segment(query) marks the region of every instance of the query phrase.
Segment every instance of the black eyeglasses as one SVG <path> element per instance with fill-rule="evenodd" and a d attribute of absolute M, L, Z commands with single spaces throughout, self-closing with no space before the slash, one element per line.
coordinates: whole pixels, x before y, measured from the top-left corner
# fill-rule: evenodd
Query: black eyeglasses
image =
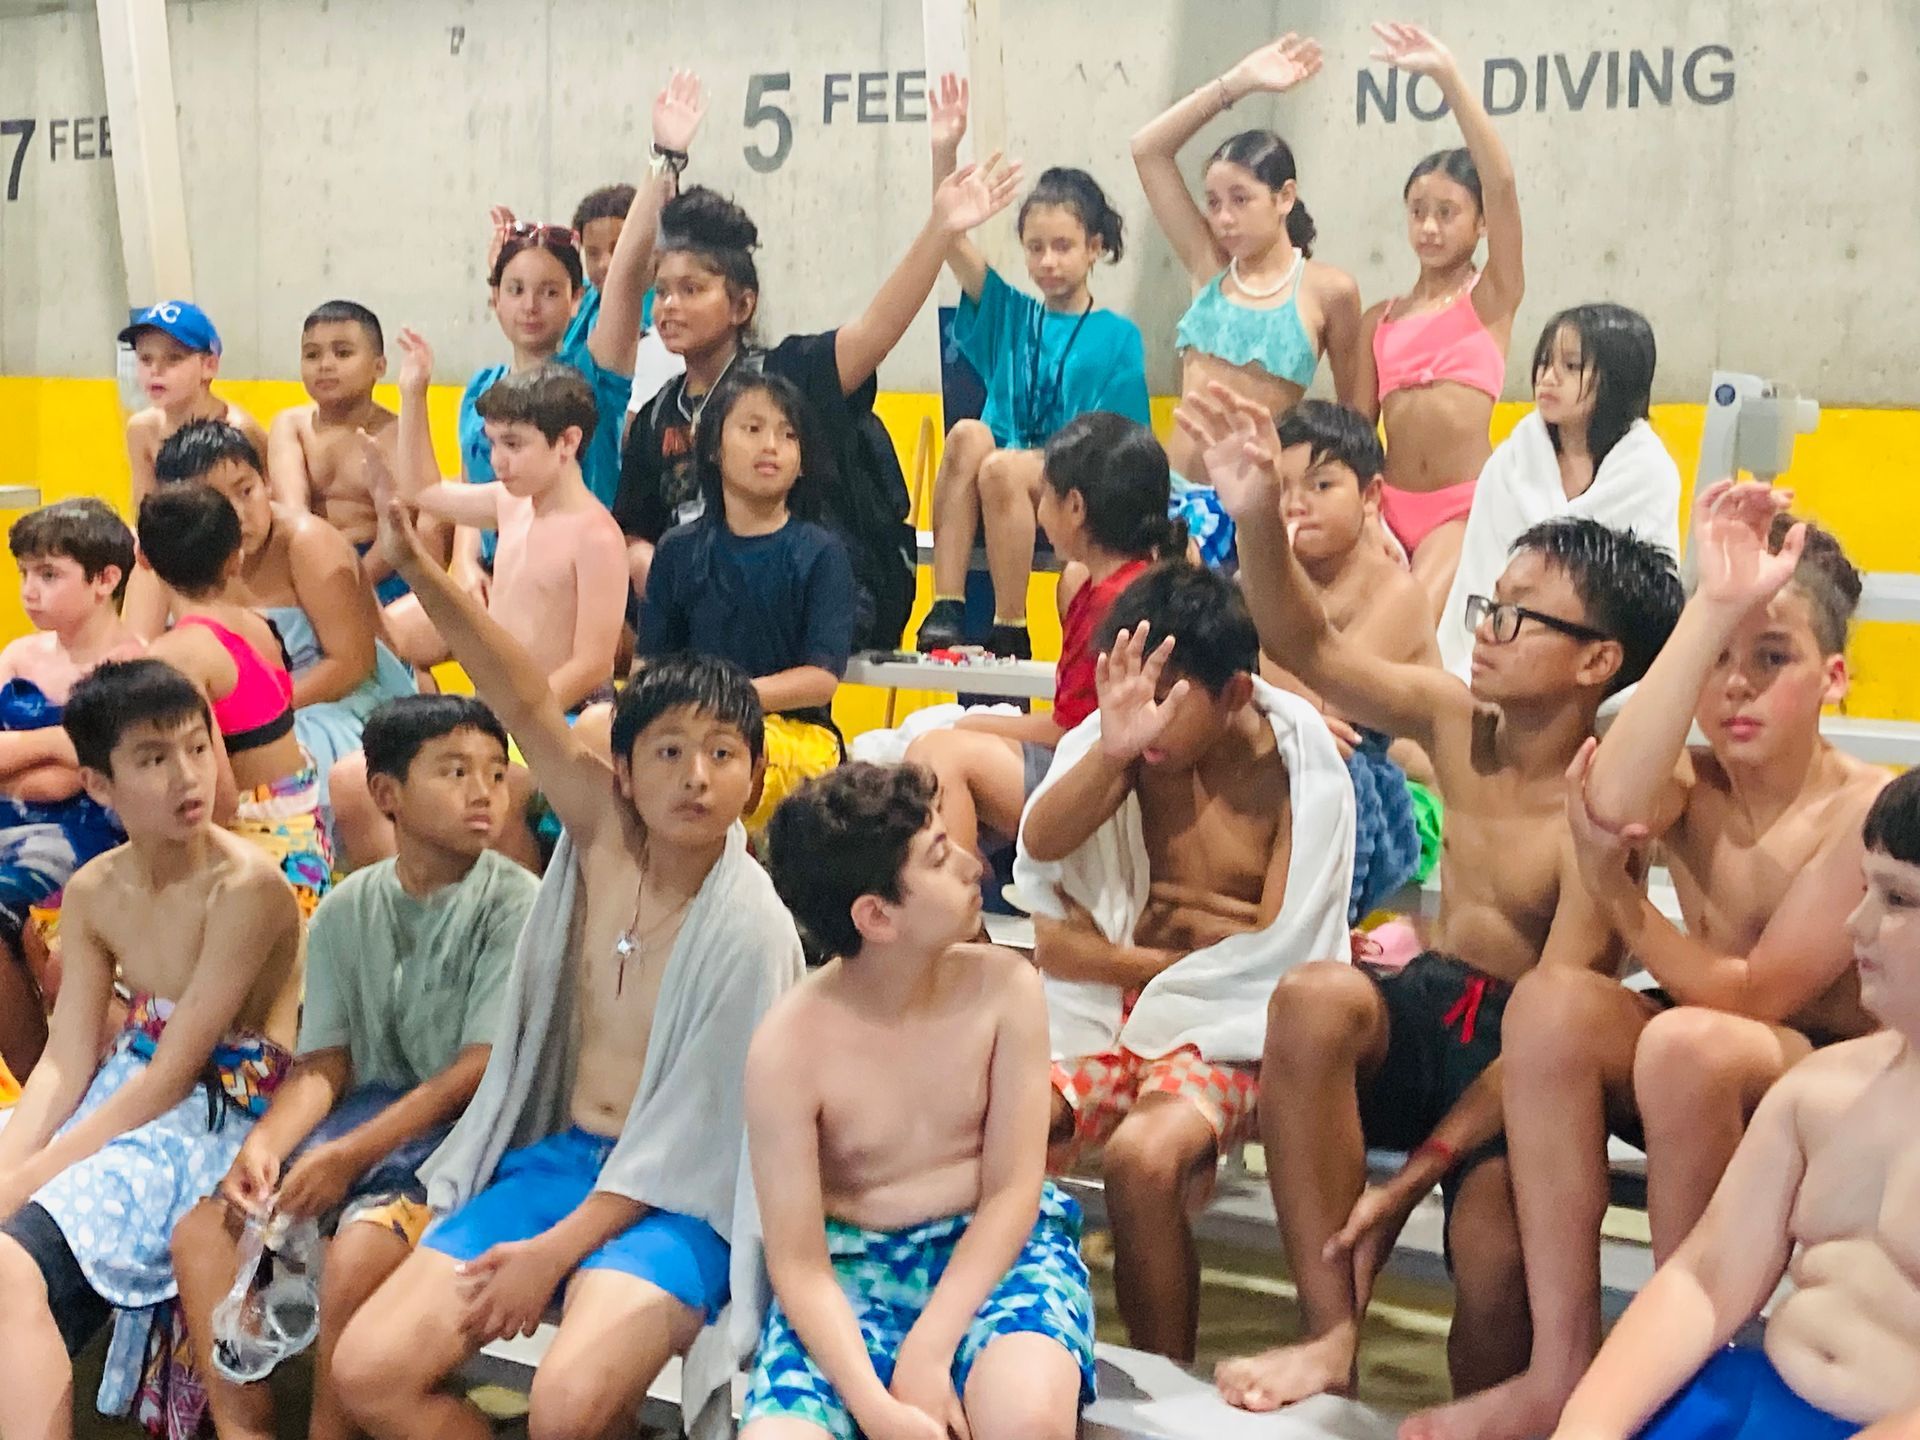
<path fill-rule="evenodd" d="M 1496 602 L 1485 595 L 1469 595 L 1464 614 L 1469 632 L 1477 632 L 1484 621 L 1490 621 L 1490 631 L 1493 642 L 1501 644 L 1509 643 L 1516 639 L 1523 620 L 1532 620 L 1559 633 L 1584 641 L 1602 641 L 1614 638 L 1602 631 L 1514 604 Z"/>

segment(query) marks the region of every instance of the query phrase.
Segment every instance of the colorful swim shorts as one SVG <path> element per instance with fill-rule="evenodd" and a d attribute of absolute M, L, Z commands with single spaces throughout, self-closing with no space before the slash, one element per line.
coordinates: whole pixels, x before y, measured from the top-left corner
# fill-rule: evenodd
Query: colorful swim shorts
<path fill-rule="evenodd" d="M 1253 1063 L 1209 1062 L 1191 1045 L 1151 1059 L 1123 1049 L 1053 1063 L 1052 1087 L 1064 1097 L 1074 1114 L 1073 1151 L 1103 1146 L 1142 1095 L 1165 1093 L 1180 1096 L 1196 1106 L 1211 1128 L 1222 1153 L 1256 1137 L 1259 1066 Z"/>
<path fill-rule="evenodd" d="M 964 1399 L 971 1369 L 992 1341 L 1009 1334 L 1038 1334 L 1057 1340 L 1081 1369 L 1081 1406 L 1094 1400 L 1093 1309 L 1086 1269 L 1078 1250 L 1082 1218 L 1078 1204 L 1049 1183 L 1044 1186 L 1035 1226 L 1007 1275 L 980 1308 L 956 1352 L 951 1374 L 956 1393 Z M 933 1220 L 893 1233 L 866 1230 L 829 1218 L 825 1225 L 831 1265 L 857 1320 L 878 1379 L 890 1385 L 900 1347 L 929 1302 L 972 1216 L 962 1215 Z M 792 1418 L 820 1427 L 836 1440 L 855 1440 L 856 1427 L 839 1395 L 808 1354 L 778 1301 L 770 1308 L 742 1414 L 741 1426 L 762 1418 Z"/>

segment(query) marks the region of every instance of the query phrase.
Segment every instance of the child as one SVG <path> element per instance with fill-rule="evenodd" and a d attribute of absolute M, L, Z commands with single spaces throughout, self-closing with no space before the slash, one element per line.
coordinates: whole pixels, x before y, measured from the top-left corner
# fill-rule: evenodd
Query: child
<path fill-rule="evenodd" d="M 223 780 L 219 816 L 233 815 L 228 827 L 276 857 L 307 918 L 331 885 L 331 844 L 320 816 L 320 774 L 294 732 L 293 683 L 277 630 L 247 604 L 250 597 L 240 576 L 242 528 L 234 506 L 212 486 L 172 483 L 153 492 L 141 503 L 138 530 L 141 558 L 181 600 L 174 628 L 151 642 L 150 653 L 186 675 L 209 700 L 217 731 L 218 772 Z M 236 805 L 229 811 L 227 782 L 238 792 Z"/>
<path fill-rule="evenodd" d="M 116 821 L 82 787 L 75 753 L 59 721 L 73 684 L 103 661 L 133 658 L 145 650 L 142 642 L 122 625 L 115 602 L 134 563 L 133 536 L 122 520 L 97 498 L 62 500 L 20 517 L 9 530 L 8 543 L 20 571 L 22 604 L 37 633 L 15 640 L 0 652 L 0 1071 L 23 1079 L 32 1068 L 46 1039 L 45 1010 L 22 945 L 32 910 L 50 904 L 78 868 L 124 839 Z"/>
<path fill-rule="evenodd" d="M 397 415 L 373 400 L 373 388 L 386 373 L 383 330 L 375 313 L 354 301 L 334 300 L 318 306 L 303 323 L 300 362 L 302 383 L 314 403 L 282 411 L 271 423 L 266 453 L 273 501 L 297 513 L 310 512 L 323 518 L 351 543 L 360 556 L 362 571 L 382 606 L 404 595 L 406 587 L 371 554 L 375 527 L 370 490 L 362 472 L 357 434 L 363 431 L 375 439 L 390 465 L 397 464 Z"/>
<path fill-rule="evenodd" d="M 118 333 L 118 342 L 133 347 L 138 381 L 151 404 L 127 420 L 126 439 L 131 471 L 132 501 L 135 510 L 154 486 L 154 460 L 162 443 L 185 424 L 194 419 L 217 419 L 241 428 L 260 455 L 266 453 L 267 437 L 257 421 L 239 407 L 212 395 L 210 387 L 219 370 L 222 344 L 209 316 L 197 306 L 187 301 L 167 300 L 134 313 L 130 324 Z"/>
<path fill-rule="evenodd" d="M 994 592 L 994 625 L 985 642 L 991 652 L 1023 659 L 1032 656 L 1025 618 L 1042 476 L 1042 448 L 1061 426 L 1086 412 L 1110 410 L 1145 427 L 1151 421 L 1140 330 L 1122 314 L 1096 309 L 1088 280 L 1095 262 L 1117 263 L 1123 255 L 1122 219 L 1092 177 L 1078 169 L 1048 169 L 1021 205 L 1016 223 L 1030 279 L 1043 297 L 1038 302 L 1011 288 L 966 235 L 957 238 L 946 260 L 963 289 L 951 336 L 987 388 L 981 419 L 957 421 L 948 434 L 933 494 L 933 604 L 918 629 L 917 646 L 924 652 L 962 641 L 963 589 L 976 533 L 983 523 Z M 947 74 L 929 100 L 935 187 L 953 173 L 968 120 L 966 82 Z"/>
<path fill-rule="evenodd" d="M 1453 583 L 1476 481 L 1490 454 L 1488 427 L 1502 389 L 1512 322 L 1524 292 L 1521 218 L 1511 161 L 1478 96 L 1446 47 L 1416 25 L 1374 24 L 1381 46 L 1372 57 L 1417 77 L 1430 77 L 1460 126 L 1467 148 L 1433 152 L 1414 166 L 1404 189 L 1409 241 L 1419 261 L 1420 275 L 1408 295 L 1377 304 L 1364 316 L 1361 387 L 1353 401 L 1384 424 L 1388 468 L 1383 507 L 1385 525 L 1409 559 L 1437 618 Z M 1473 255 L 1483 235 L 1487 243 L 1486 265 L 1476 272 Z"/>
<path fill-rule="evenodd" d="M 308 930 L 304 1004 L 295 1066 L 260 1123 L 248 1134 L 216 1196 L 195 1207 L 174 1230 L 172 1248 L 184 1311 L 216 1430 L 224 1440 L 275 1434 L 272 1397 L 266 1384 L 235 1385 L 212 1365 L 214 1308 L 233 1285 L 241 1224 L 271 1214 L 319 1221 L 332 1232 L 322 1282 L 310 1438 L 347 1440 L 354 1434 L 331 1383 L 331 1356 L 346 1321 L 410 1252 L 429 1216 L 414 1175 L 473 1096 L 490 1054 L 513 954 L 538 884 L 530 873 L 486 847 L 508 819 L 506 732 L 490 710 L 468 696 L 438 695 L 399 699 L 376 710 L 366 726 L 367 765 L 376 800 L 393 819 L 399 839 L 396 859 L 355 873 L 319 907 Z"/>
<path fill-rule="evenodd" d="M 1532 373 L 1536 407 L 1495 450 L 1481 472 L 1467 520 L 1459 562 L 1438 629 L 1442 664 L 1467 680 L 1473 639 L 1464 619 L 1468 596 L 1489 593 L 1517 536 L 1531 526 L 1559 514 L 1580 514 L 1617 528 L 1632 527 L 1677 555 L 1680 478 L 1676 466 L 1647 421 L 1656 357 L 1654 334 L 1643 316 L 1622 306 L 1603 303 L 1572 307 L 1549 319 L 1535 349 Z"/>
<path fill-rule="evenodd" d="M 241 577 L 249 600 L 277 631 L 293 675 L 294 735 L 314 762 L 323 816 L 332 817 L 329 770 L 340 758 L 359 751 L 364 721 L 382 702 L 415 692 L 414 682 L 406 667 L 380 639 L 380 614 L 361 577 L 367 562 L 332 525 L 305 509 L 273 501 L 254 446 L 233 426 L 210 421 L 190 423 L 163 445 L 155 464 L 160 484 L 203 482 L 227 497 L 240 520 L 242 539 Z M 328 453 L 365 484 L 365 460 L 345 461 L 339 448 Z"/>
<path fill-rule="evenodd" d="M 1116 599 L 1103 627 L 1097 712 L 1064 738 L 1023 819 L 1014 877 L 1037 920 L 1035 961 L 1046 975 L 1054 1072 L 1052 1137 L 1061 1166 L 1085 1146 L 1102 1146 L 1119 1307 L 1132 1345 L 1190 1362 L 1196 1342 L 1199 1272 L 1187 1204 L 1223 1155 L 1251 1136 L 1264 999 L 1291 965 L 1348 953 L 1346 918 L 1354 851 L 1354 790 L 1317 708 L 1254 677 L 1259 641 L 1237 587 L 1221 575 L 1179 561 L 1146 572 Z"/>
<path fill-rule="evenodd" d="M 1250 94 L 1283 94 L 1317 74 L 1322 60 L 1317 42 L 1290 34 L 1245 56 L 1226 73 L 1200 86 L 1134 136 L 1131 149 L 1146 197 L 1195 295 L 1176 335 L 1185 393 L 1221 382 L 1279 415 L 1302 400 L 1324 352 L 1329 358 L 1339 400 L 1359 404 L 1362 369 L 1359 289 L 1350 274 L 1311 259 L 1316 226 L 1298 195 L 1294 153 L 1272 130 L 1248 130 L 1230 137 L 1208 159 L 1204 174 L 1206 211 L 1197 206 L 1178 167 L 1178 152 L 1202 127 Z M 1178 431 L 1169 444 L 1176 504 L 1198 542 L 1202 559 L 1211 566 L 1227 565 L 1234 553 L 1232 529 L 1211 491 L 1200 446 Z"/>
<path fill-rule="evenodd" d="M 908 1436 L 937 1440 L 952 1431 L 985 1440 L 1072 1440 L 1081 1406 L 1094 1398 L 1093 1304 L 1079 1251 L 1080 1207 L 1044 1179 L 1047 1116 L 1045 1006 L 1038 977 L 1018 955 L 967 943 L 980 923 L 979 861 L 944 832 L 933 778 L 918 767 L 860 765 L 809 782 L 776 811 L 770 835 L 772 882 L 828 961 L 775 1006 L 755 1036 L 748 1062 L 749 1135 L 776 1304 L 769 1313 L 742 1416 L 742 1440 Z M 913 1106 L 873 1104 L 880 1094 L 917 1097 Z"/>
<path fill-rule="evenodd" d="M 629 540 L 629 560 L 636 592 L 643 593 L 655 546 L 668 529 L 697 515 L 703 500 L 693 464 L 695 430 L 707 397 L 733 368 L 779 375 L 794 384 L 815 410 L 835 476 L 823 495 L 823 520 L 842 533 L 862 599 L 855 644 L 890 648 L 898 644 L 912 606 L 914 541 L 906 523 L 907 491 L 891 441 L 872 411 L 878 366 L 901 338 L 930 292 L 952 241 L 1010 204 L 1020 179 L 1018 165 L 1002 171 L 996 155 L 983 167 L 970 165 L 938 186 L 927 222 L 861 315 L 834 331 L 789 337 L 764 350 L 750 338 L 761 294 L 752 252 L 758 242 L 757 228 L 737 205 L 698 186 L 677 197 L 663 212 L 655 290 L 657 323 L 666 347 L 686 360 L 686 373 L 665 385 L 632 424 L 623 454 L 617 515 Z"/>
<path fill-rule="evenodd" d="M 1656 1261 L 1671 1257 L 1702 1215 L 1762 1094 L 1816 1045 L 1866 1034 L 1876 1023 L 1863 1009 L 1843 915 L 1858 900 L 1862 820 L 1890 774 L 1837 752 L 1819 736 L 1821 709 L 1845 695 L 1844 634 L 1861 582 L 1829 535 L 1775 513 L 1783 498 L 1763 486 L 1720 484 L 1703 491 L 1691 531 L 1700 584 L 1669 641 L 1594 753 L 1572 771 L 1567 808 L 1589 893 L 1624 945 L 1662 988 L 1657 997 L 1627 991 L 1605 976 L 1546 969 L 1522 981 L 1508 1013 L 1505 1113 L 1534 1325 L 1533 1364 L 1523 1376 L 1432 1419 L 1440 1434 L 1522 1436 L 1547 1430 L 1600 1342 L 1598 1239 L 1607 1199 L 1606 1134 L 1611 1127 L 1648 1150 L 1648 1206 Z M 1688 926 L 1684 935 L 1648 904 L 1620 835 L 1659 839 Z M 1698 724 L 1707 746 L 1686 748 L 1689 724 Z"/>
<path fill-rule="evenodd" d="M 1471 689 L 1437 667 L 1384 663 L 1333 630 L 1291 546 L 1276 487 L 1282 461 L 1267 417 L 1254 406 L 1192 397 L 1181 407 L 1243 536 L 1243 578 L 1264 646 L 1353 723 L 1415 740 L 1431 759 L 1449 822 L 1440 868 L 1443 902 L 1428 951 L 1389 975 L 1342 963 L 1294 968 L 1272 994 L 1261 1075 L 1260 1118 L 1282 1238 L 1300 1291 L 1309 1337 L 1304 1343 L 1221 1365 L 1217 1378 L 1227 1399 L 1246 1408 L 1273 1409 L 1315 1393 L 1353 1389 L 1359 1323 L 1377 1270 L 1407 1214 L 1439 1182 L 1450 1200 L 1447 1238 L 1457 1287 L 1449 1359 L 1456 1393 L 1478 1391 L 1525 1364 L 1524 1293 L 1504 1160 L 1498 1156 L 1500 1019 L 1513 983 L 1537 965 L 1603 966 L 1614 958 L 1573 865 L 1564 825 L 1564 770 L 1591 731 L 1602 698 L 1639 678 L 1673 626 L 1682 601 L 1678 576 L 1667 552 L 1579 517 L 1554 520 L 1523 534 L 1492 598 L 1479 597 L 1469 614 L 1479 629 Z M 1382 1190 L 1363 1192 L 1367 1144 L 1412 1151 L 1404 1167 Z"/>
<path fill-rule="evenodd" d="M 1047 439 L 1038 514 L 1056 554 L 1068 563 L 1059 588 L 1063 639 L 1051 713 L 1015 716 L 968 715 L 949 729 L 930 732 L 913 741 L 905 758 L 932 770 L 939 780 L 941 816 L 954 843 L 971 852 L 980 851 L 982 827 L 1010 840 L 1016 834 L 1023 805 L 1045 775 L 1060 739 L 1095 710 L 1095 645 L 1113 601 L 1157 559 L 1182 557 L 1187 543 L 1183 529 L 1166 518 L 1170 492 L 1166 454 L 1146 426 L 1109 412 L 1093 411 L 1074 418 Z"/>
<path fill-rule="evenodd" d="M 1787 1436 L 1812 1440 L 1900 1440 L 1920 1426 L 1920 1302 L 1913 1269 L 1915 1143 L 1912 1119 L 1920 1095 L 1920 830 L 1920 774 L 1908 773 L 1881 790 L 1862 829 L 1866 891 L 1847 919 L 1864 1005 L 1887 1029 L 1831 1047 L 1797 1066 L 1767 1093 L 1699 1225 L 1634 1300 L 1564 1410 L 1554 1440 L 1766 1440 Z M 1724 1347 L 1743 1326 L 1754 1321 L 1785 1275 L 1793 1284 L 1766 1321 L 1764 1351 Z"/>
<path fill-rule="evenodd" d="M 89 795 L 117 815 L 130 841 L 84 866 L 67 886 L 62 923 L 64 977 L 53 1013 L 48 1047 L 0 1139 L 0 1431 L 8 1436 L 71 1436 L 74 1404 L 72 1358 L 112 1319 L 116 1330 L 98 1398 L 102 1414 L 127 1412 L 145 1355 L 152 1385 L 166 1369 L 174 1340 L 164 1322 L 150 1335 L 156 1309 L 176 1293 L 167 1240 L 180 1216 L 215 1187 L 284 1073 L 299 997 L 300 915 L 286 883 L 256 847 L 214 826 L 217 747 L 205 698 L 191 681 L 158 660 L 104 663 L 75 686 L 63 716 Z M 117 980 L 135 994 L 127 1024 L 102 1062 L 99 1042 Z"/>
<path fill-rule="evenodd" d="M 756 1301 L 752 1216 L 735 1202 L 744 1177 L 744 1067 L 752 1027 L 804 968 L 793 922 L 749 852 L 739 823 L 761 763 L 762 711 L 750 681 L 736 666 L 706 657 L 679 657 L 648 666 L 617 699 L 608 758 L 572 731 L 539 663 L 426 556 L 396 499 L 381 509 L 381 545 L 519 743 L 564 829 L 515 959 L 496 1044 L 475 1100 L 422 1175 L 438 1223 L 351 1324 L 335 1352 L 334 1382 L 354 1422 L 377 1437 L 489 1435 L 485 1418 L 438 1387 L 490 1340 L 532 1332 L 564 1290 L 565 1312 L 533 1385 L 533 1433 L 601 1436 L 624 1426 L 667 1359 L 691 1347 L 682 1375 L 683 1411 L 694 1434 L 730 1422 L 729 1289 L 746 1309 Z"/>
<path fill-rule="evenodd" d="M 747 826 L 757 836 L 780 800 L 803 781 L 840 763 L 845 749 L 831 715 L 831 702 L 851 654 L 855 599 L 852 573 L 842 539 L 814 520 L 830 462 L 821 446 L 810 408 L 793 385 L 776 374 L 746 372 L 716 389 L 696 441 L 696 459 L 705 503 L 701 516 L 662 537 L 647 583 L 635 653 L 642 662 L 685 651 L 728 658 L 748 671 L 766 714 L 764 784 Z"/>

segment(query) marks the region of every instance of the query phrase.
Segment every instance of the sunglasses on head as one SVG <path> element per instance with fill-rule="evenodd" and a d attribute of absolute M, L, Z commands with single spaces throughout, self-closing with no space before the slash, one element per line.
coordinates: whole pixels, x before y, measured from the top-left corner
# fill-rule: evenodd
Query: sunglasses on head
<path fill-rule="evenodd" d="M 576 236 L 571 228 L 555 224 L 538 224 L 527 222 L 515 222 L 507 231 L 508 239 L 524 239 L 540 246 L 577 248 Z"/>

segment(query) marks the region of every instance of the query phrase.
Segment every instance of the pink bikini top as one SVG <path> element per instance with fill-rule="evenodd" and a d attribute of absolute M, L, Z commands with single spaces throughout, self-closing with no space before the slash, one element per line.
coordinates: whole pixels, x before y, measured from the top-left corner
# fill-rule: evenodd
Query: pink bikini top
<path fill-rule="evenodd" d="M 1497 400 L 1503 388 L 1505 361 L 1503 350 L 1479 318 L 1470 299 L 1479 276 L 1443 307 L 1396 321 L 1392 316 L 1392 302 L 1374 330 L 1373 351 L 1380 400 L 1396 391 L 1446 380 L 1467 385 Z"/>
<path fill-rule="evenodd" d="M 177 621 L 177 625 L 198 625 L 214 636 L 228 652 L 236 666 L 236 683 L 227 695 L 212 702 L 212 712 L 231 755 L 262 747 L 289 733 L 293 729 L 292 678 L 286 666 L 274 667 L 263 661 L 244 638 L 208 617 L 188 614 Z"/>

